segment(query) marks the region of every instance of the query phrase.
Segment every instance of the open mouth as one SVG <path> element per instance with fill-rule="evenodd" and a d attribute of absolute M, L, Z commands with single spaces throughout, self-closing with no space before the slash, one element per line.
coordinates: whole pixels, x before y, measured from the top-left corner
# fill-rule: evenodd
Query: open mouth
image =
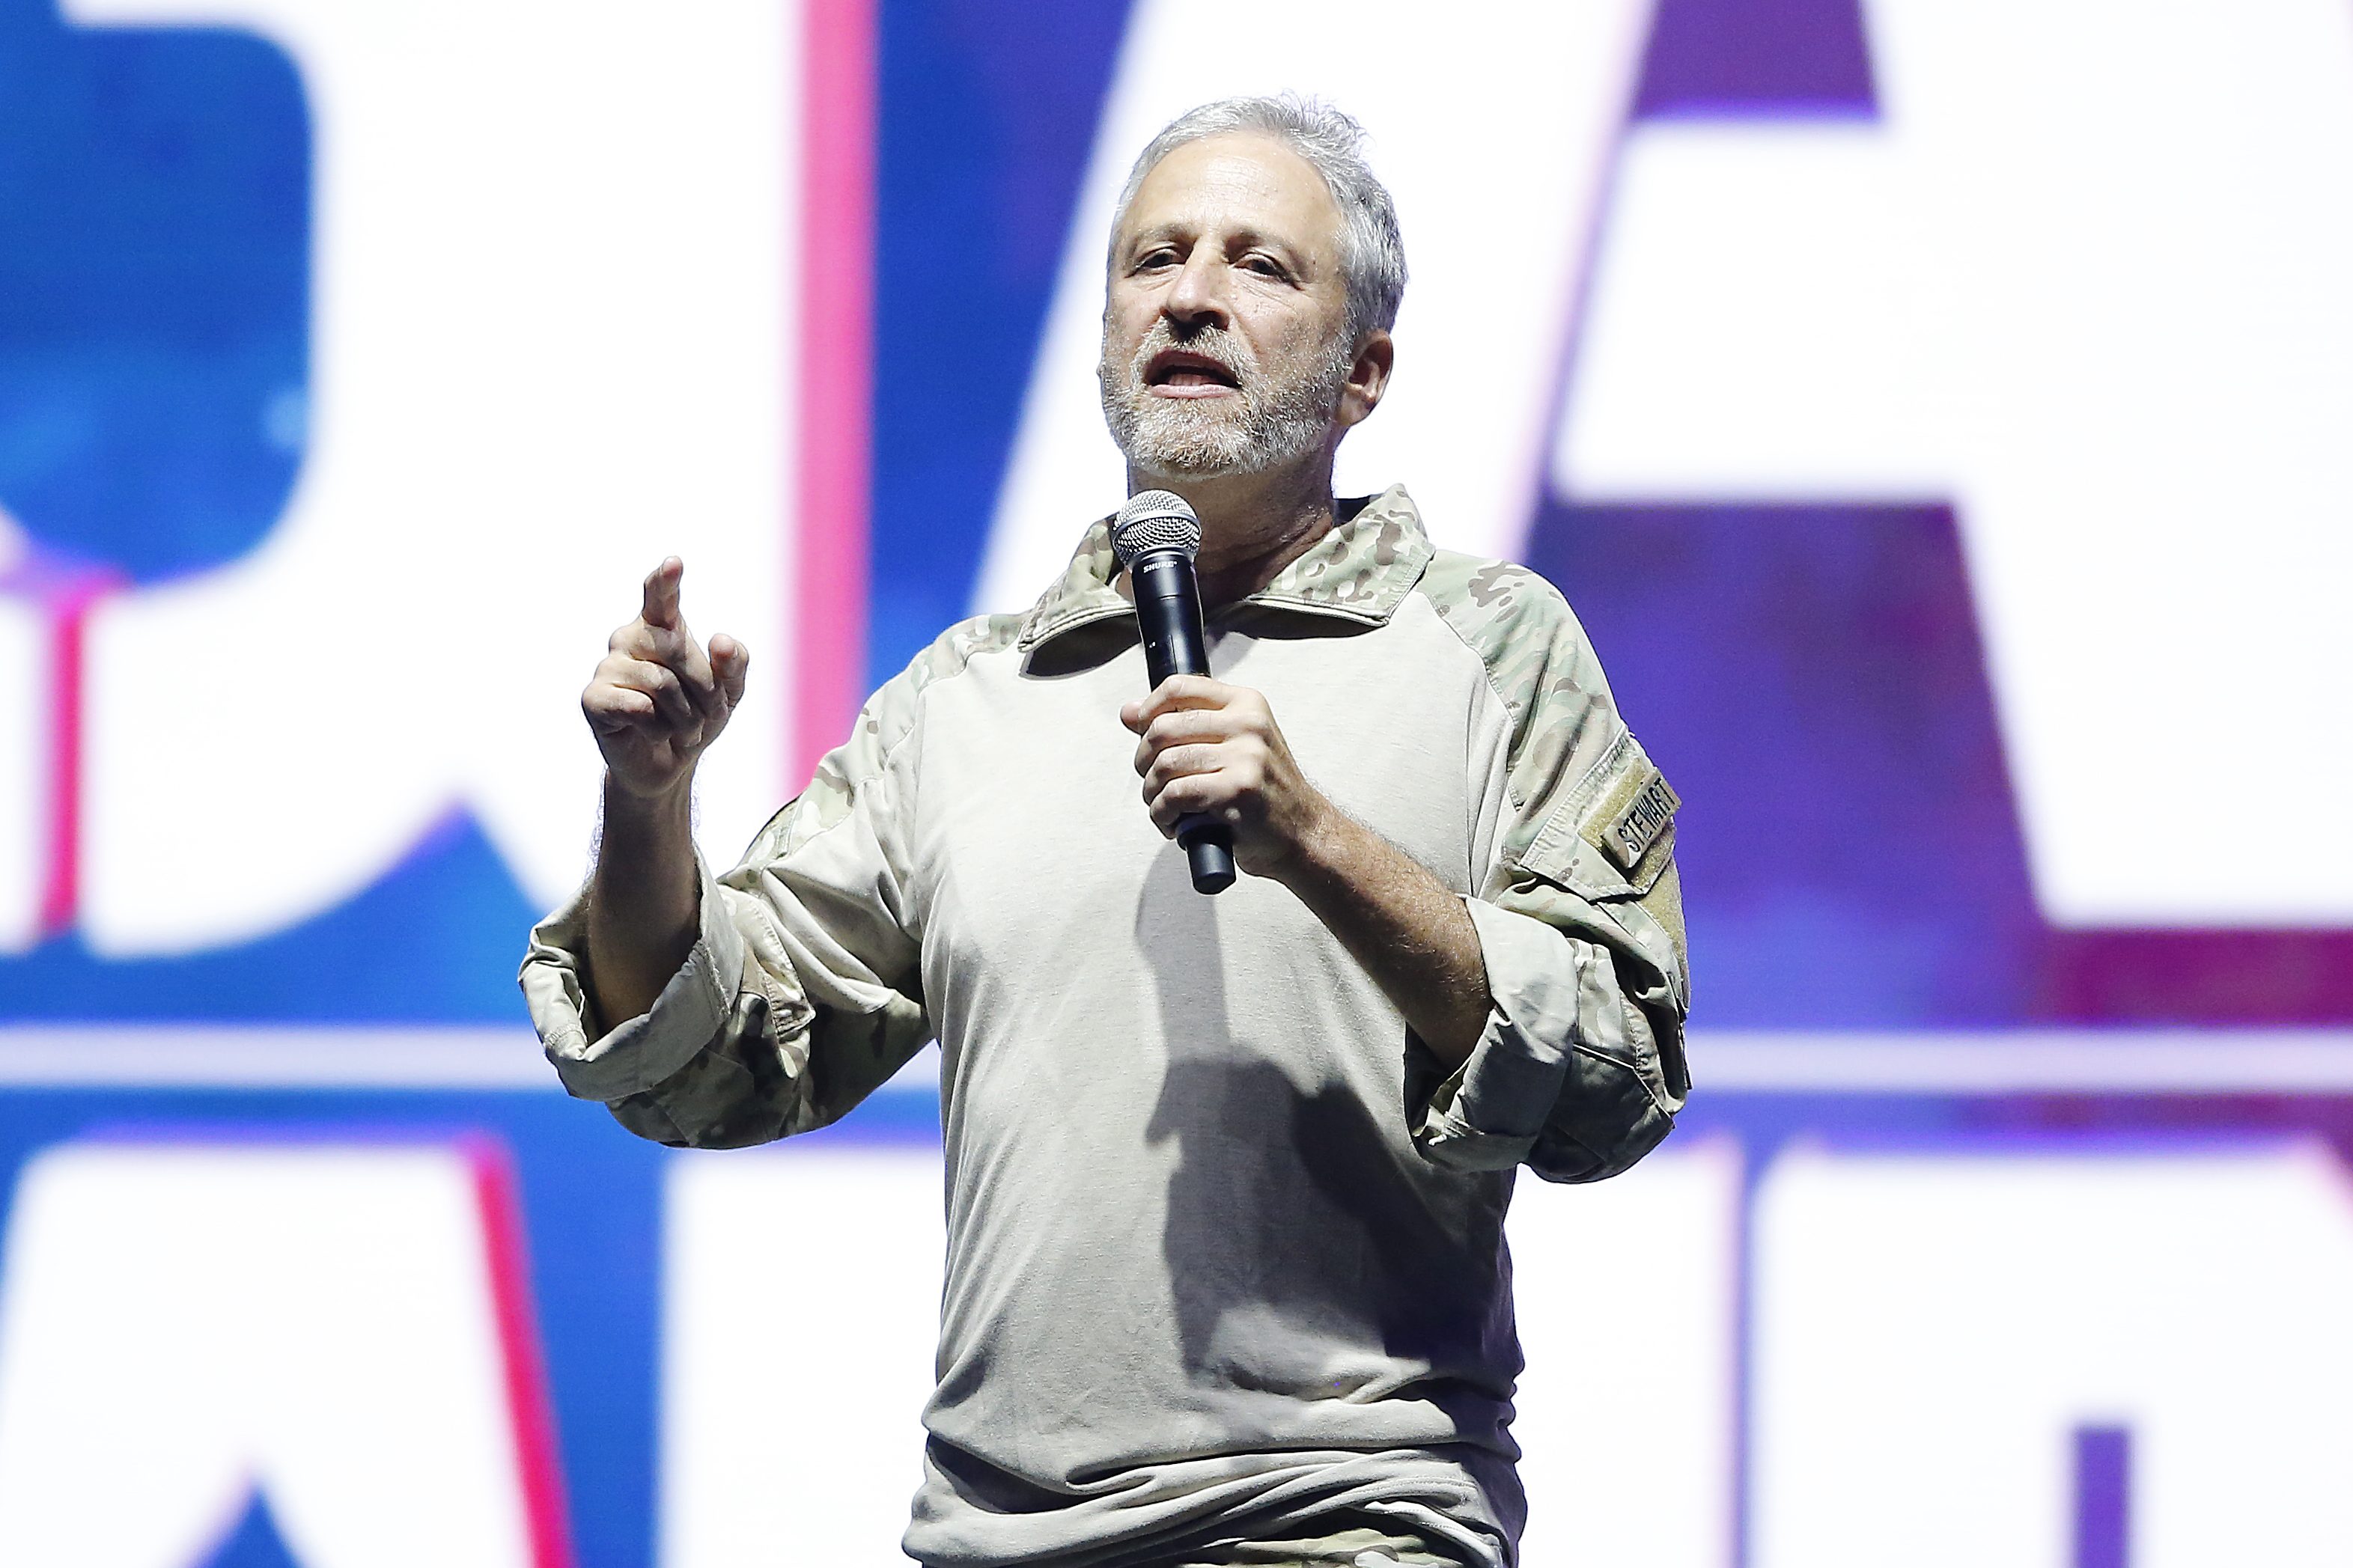
<path fill-rule="evenodd" d="M 1239 378 L 1233 370 L 1219 359 L 1197 352 L 1172 348 L 1160 351 L 1148 361 L 1144 377 L 1146 387 L 1173 395 L 1212 395 L 1239 389 Z"/>

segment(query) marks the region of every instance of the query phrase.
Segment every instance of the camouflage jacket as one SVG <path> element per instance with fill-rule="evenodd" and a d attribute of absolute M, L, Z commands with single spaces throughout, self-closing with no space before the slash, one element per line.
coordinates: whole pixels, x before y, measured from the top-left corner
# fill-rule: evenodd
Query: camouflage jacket
<path fill-rule="evenodd" d="M 1528 569 L 1430 549 L 1407 492 L 1394 487 L 1250 599 L 1379 626 L 1408 591 L 1419 592 L 1480 661 L 1510 724 L 1503 767 L 1506 816 L 1469 903 L 1488 956 L 1494 1005 L 1482 1046 L 1457 1073 L 1439 1078 L 1425 1052 L 1407 1110 L 1422 1152 L 1438 1162 L 1489 1168 L 1525 1160 L 1547 1180 L 1583 1181 L 1620 1172 L 1664 1136 L 1688 1087 L 1682 1046 L 1689 983 L 1672 819 L 1679 800 L 1620 719 L 1600 667 L 1565 599 Z M 843 902 L 840 890 L 793 875 L 795 857 L 849 816 L 860 791 L 884 778 L 883 759 L 915 729 L 926 689 L 988 650 L 1030 655 L 1063 635 L 1129 616 L 1103 518 L 1091 526 L 1065 574 L 1026 615 L 977 617 L 952 628 L 869 702 L 849 743 L 824 758 L 808 789 L 777 814 L 719 886 L 756 900 L 808 892 L 847 928 L 842 945 L 817 954 L 850 962 L 795 964 L 780 931 L 712 918 L 725 905 L 704 887 L 705 936 L 655 1013 L 598 1041 L 577 973 L 586 945 L 575 903 L 537 928 L 521 978 L 551 1059 L 573 1092 L 606 1101 L 631 1131 L 669 1144 L 733 1147 L 828 1125 L 887 1079 L 934 1032 L 920 1003 L 850 956 L 896 911 Z M 661 1050 L 626 1050 L 664 1010 L 680 1015 Z M 1547 936 L 1491 911 L 1516 914 L 1566 939 L 1573 965 Z"/>
<path fill-rule="evenodd" d="M 954 627 L 868 703 L 854 733 L 723 878 L 702 877 L 700 939 L 649 1014 L 609 1026 L 590 1012 L 577 907 L 539 927 L 522 979 L 564 1083 L 649 1139 L 705 1148 L 754 1144 L 840 1117 L 937 1035 L 949 1240 L 925 1479 L 906 1550 L 927 1563 L 1064 1563 L 1158 1552 L 1224 1520 L 1273 1531 L 1379 1500 L 1470 1563 L 1496 1563 L 1522 1512 L 1507 1427 L 1518 1358 L 1501 1229 L 1515 1166 L 1573 1182 L 1620 1172 L 1663 1137 L 1684 1096 L 1685 959 L 1673 860 L 1673 795 L 1620 721 L 1589 647 L 1560 595 L 1529 571 L 1431 550 L 1409 497 L 1394 489 L 1367 503 L 1251 597 L 1210 618 L 1212 672 L 1263 693 L 1310 782 L 1462 896 L 1482 946 L 1492 1005 L 1482 1037 L 1459 1069 L 1446 1071 L 1361 968 L 1287 889 L 1253 876 L 1205 899 L 1145 813 L 1119 706 L 1145 689 L 1142 655 L 1101 522 L 1035 608 Z"/>

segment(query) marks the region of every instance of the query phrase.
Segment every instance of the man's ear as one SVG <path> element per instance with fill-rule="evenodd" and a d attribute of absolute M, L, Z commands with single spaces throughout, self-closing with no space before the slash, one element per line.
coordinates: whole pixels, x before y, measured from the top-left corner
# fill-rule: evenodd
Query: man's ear
<path fill-rule="evenodd" d="M 1343 389 L 1335 420 L 1341 428 L 1348 428 L 1369 416 L 1385 394 L 1394 363 L 1394 342 L 1389 331 L 1377 328 L 1367 333 L 1358 347 Z"/>

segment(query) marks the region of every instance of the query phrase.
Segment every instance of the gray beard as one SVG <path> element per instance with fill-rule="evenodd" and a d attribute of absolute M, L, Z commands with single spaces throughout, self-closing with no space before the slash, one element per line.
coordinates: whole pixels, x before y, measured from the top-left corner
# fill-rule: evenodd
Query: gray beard
<path fill-rule="evenodd" d="M 1133 468 L 1145 475 L 1174 479 L 1265 472 L 1303 459 L 1329 440 L 1339 399 L 1354 358 L 1343 332 L 1335 332 L 1322 357 L 1288 380 L 1265 375 L 1242 343 L 1222 329 L 1211 329 L 1179 342 L 1164 319 L 1146 335 L 1127 364 L 1116 365 L 1107 354 L 1099 369 L 1103 407 L 1113 437 Z M 1198 401 L 1151 396 L 1144 376 L 1152 356 L 1172 346 L 1216 358 L 1233 373 L 1239 390 L 1234 398 Z"/>

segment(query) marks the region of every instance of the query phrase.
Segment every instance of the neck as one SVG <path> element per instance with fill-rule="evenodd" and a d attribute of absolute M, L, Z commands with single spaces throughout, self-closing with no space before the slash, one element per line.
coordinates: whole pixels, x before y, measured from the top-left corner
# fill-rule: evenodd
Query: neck
<path fill-rule="evenodd" d="M 1214 609 L 1237 602 L 1265 585 L 1332 528 L 1335 519 L 1331 453 L 1324 452 L 1300 466 L 1258 473 L 1169 478 L 1128 471 L 1130 494 L 1147 489 L 1165 489 L 1181 496 L 1194 510 L 1202 528 L 1202 544 L 1194 563 L 1204 608 Z"/>

